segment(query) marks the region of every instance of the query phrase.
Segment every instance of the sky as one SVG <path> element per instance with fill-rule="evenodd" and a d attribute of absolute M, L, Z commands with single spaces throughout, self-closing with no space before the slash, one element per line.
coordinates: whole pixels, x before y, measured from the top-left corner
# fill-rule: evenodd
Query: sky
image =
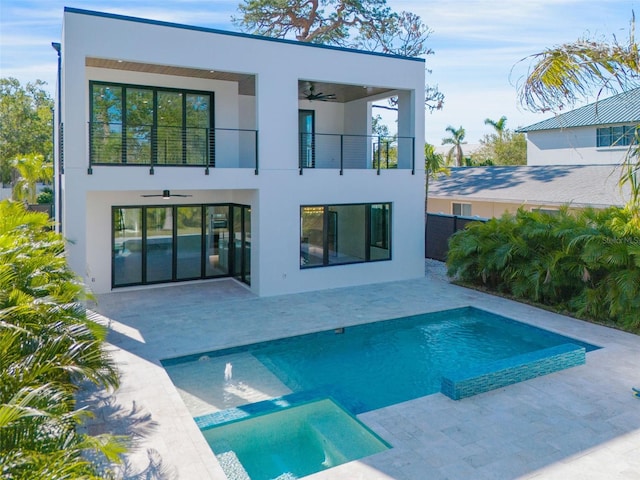
<path fill-rule="evenodd" d="M 476 144 L 483 136 L 492 132 L 492 128 L 484 123 L 485 119 L 497 120 L 503 115 L 507 117 L 507 128 L 514 129 L 549 118 L 550 114 L 531 113 L 518 104 L 518 87 L 531 64 L 529 57 L 546 49 L 583 38 L 611 41 L 614 35 L 621 41 L 628 38 L 632 13 L 636 8 L 640 15 L 640 0 L 516 0 L 505 2 L 490 0 L 387 0 L 388 5 L 396 11 L 406 10 L 419 15 L 431 31 L 427 44 L 435 53 L 426 57 L 427 83 L 438 87 L 445 96 L 444 109 L 426 114 L 425 138 L 427 142 L 438 145 L 449 135 L 445 130 L 447 126 L 464 127 L 468 144 Z M 208 0 L 0 0 L 0 77 L 16 77 L 22 84 L 39 79 L 47 82 L 46 89 L 54 94 L 57 58 L 50 42 L 60 42 L 63 10 L 65 6 L 219 29 L 237 30 L 230 20 L 236 14 L 239 1 Z"/>

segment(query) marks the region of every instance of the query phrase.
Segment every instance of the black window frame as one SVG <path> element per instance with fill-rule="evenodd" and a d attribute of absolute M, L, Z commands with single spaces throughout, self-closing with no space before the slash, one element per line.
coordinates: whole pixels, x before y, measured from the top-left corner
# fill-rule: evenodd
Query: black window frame
<path fill-rule="evenodd" d="M 89 152 L 91 165 L 121 166 L 128 165 L 141 166 L 155 165 L 209 167 L 215 167 L 215 91 L 196 90 L 149 85 L 143 85 L 96 80 L 89 80 Z M 158 92 L 169 92 L 182 94 L 182 114 L 180 130 L 182 139 L 186 139 L 188 130 L 187 121 L 187 95 L 200 95 L 209 97 L 208 158 L 205 164 L 188 163 L 188 150 L 184 140 L 182 147 L 182 163 L 158 163 L 157 137 L 158 127 L 164 127 L 158 123 Z M 121 149 L 120 162 L 105 162 L 95 161 L 93 157 L 93 135 L 94 115 L 94 86 L 106 87 L 111 86 L 123 89 L 120 100 L 121 124 Z M 148 90 L 152 92 L 153 102 L 153 119 L 151 139 L 151 152 L 148 162 L 127 163 L 127 89 Z"/>
<path fill-rule="evenodd" d="M 220 203 L 149 204 L 141 205 L 131 204 L 111 206 L 110 226 L 111 234 L 111 288 L 114 289 L 135 286 L 174 283 L 197 280 L 203 280 L 215 278 L 234 278 L 250 286 L 250 264 L 247 266 L 244 253 L 246 232 L 244 223 L 248 212 L 249 216 L 248 220 L 251 226 L 250 205 L 224 202 Z M 114 226 L 118 210 L 133 208 L 141 209 L 140 242 L 141 282 L 136 282 L 116 284 L 116 252 L 115 245 L 116 239 Z M 235 266 L 235 244 L 230 244 L 227 253 L 227 261 L 229 266 L 228 273 L 224 274 L 207 275 L 205 265 L 206 259 L 206 209 L 211 206 L 229 206 L 229 212 L 228 226 L 231 235 L 240 232 L 242 240 L 241 248 L 243 249 L 240 265 Z M 172 278 L 155 281 L 147 281 L 147 212 L 148 208 L 172 208 L 172 246 L 171 259 Z M 177 220 L 176 209 L 182 207 L 199 207 L 201 211 L 201 255 L 200 276 L 185 278 L 177 278 Z M 242 225 L 235 225 L 233 221 L 233 209 L 239 209 L 242 213 Z"/>
<path fill-rule="evenodd" d="M 300 205 L 300 219 L 299 230 L 302 234 L 302 224 L 303 212 L 305 208 L 323 208 L 323 230 L 322 234 L 323 252 L 323 257 L 322 264 L 311 264 L 307 265 L 303 264 L 303 238 L 301 234 L 300 239 L 300 269 L 304 270 L 318 268 L 349 265 L 392 260 L 393 214 L 392 202 L 372 202 L 368 203 L 321 204 L 314 204 Z M 337 250 L 337 246 L 340 239 L 337 224 L 336 212 L 329 209 L 332 207 L 344 207 L 347 206 L 365 206 L 364 246 L 365 254 L 365 259 L 347 262 L 336 263 L 332 263 L 329 258 L 329 245 L 332 244 Z M 372 242 L 372 205 L 383 205 L 383 211 L 387 212 L 387 229 L 388 233 L 384 246 L 374 245 Z M 371 258 L 371 249 L 374 248 L 384 250 L 388 250 L 388 258 Z M 331 223 L 335 224 L 334 228 L 330 228 Z"/>

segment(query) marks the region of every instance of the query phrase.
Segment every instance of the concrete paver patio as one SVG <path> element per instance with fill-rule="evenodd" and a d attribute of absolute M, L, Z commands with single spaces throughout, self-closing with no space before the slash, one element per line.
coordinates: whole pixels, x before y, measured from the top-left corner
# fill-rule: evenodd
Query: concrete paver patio
<path fill-rule="evenodd" d="M 426 276 L 422 279 L 259 299 L 233 280 L 226 280 L 119 291 L 99 296 L 96 310 L 109 327 L 109 346 L 122 373 L 121 386 L 113 395 L 95 391 L 90 400 L 99 402 L 99 413 L 87 430 L 132 434 L 136 443 L 120 472 L 123 478 L 207 480 L 226 478 L 171 381 L 160 363 L 161 359 L 373 321 L 471 305 L 604 347 L 587 355 L 587 364 L 459 401 L 436 394 L 358 415 L 360 419 L 394 447 L 390 450 L 307 477 L 314 480 L 343 479 L 504 479 L 527 478 L 562 479 L 640 479 L 640 401 L 631 394 L 630 386 L 640 384 L 640 337 L 580 321 L 447 283 L 438 262 L 427 262 Z"/>

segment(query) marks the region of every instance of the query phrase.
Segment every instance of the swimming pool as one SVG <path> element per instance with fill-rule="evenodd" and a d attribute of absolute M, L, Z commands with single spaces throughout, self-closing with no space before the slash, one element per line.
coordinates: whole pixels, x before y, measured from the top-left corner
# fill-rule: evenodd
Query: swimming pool
<path fill-rule="evenodd" d="M 598 347 L 475 308 L 467 307 L 343 328 L 342 333 L 331 330 L 228 349 L 165 360 L 163 364 L 178 388 L 187 391 L 204 387 L 202 379 L 219 384 L 220 389 L 229 388 L 233 381 L 243 378 L 241 383 L 228 391 L 228 396 L 239 398 L 240 403 L 218 403 L 213 411 L 242 405 L 240 391 L 256 390 L 266 395 L 247 398 L 246 404 L 295 392 L 310 391 L 335 399 L 352 413 L 357 414 L 427 395 L 440 391 L 442 375 L 446 371 L 459 370 L 566 343 L 572 343 L 585 347 L 587 352 Z M 228 364 L 232 367 L 231 378 L 222 383 Z M 263 384 L 267 377 L 272 378 L 273 388 Z M 198 391 L 197 395 L 201 400 L 208 393 Z M 206 408 L 193 413 L 197 415 L 206 414 Z"/>
<path fill-rule="evenodd" d="M 497 364 L 508 359 L 570 344 L 579 346 L 583 352 L 595 350 L 596 346 L 475 308 L 467 307 L 359 325 L 165 360 L 163 364 L 187 405 L 203 431 L 253 416 L 251 405 L 277 398 L 301 394 L 317 399 L 330 398 L 354 415 L 439 392 L 445 373 L 471 371 L 479 365 Z"/>

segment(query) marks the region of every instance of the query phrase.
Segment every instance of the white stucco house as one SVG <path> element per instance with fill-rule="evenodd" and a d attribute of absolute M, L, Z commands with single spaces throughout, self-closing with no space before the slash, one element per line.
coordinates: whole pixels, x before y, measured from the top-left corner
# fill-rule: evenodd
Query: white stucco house
<path fill-rule="evenodd" d="M 525 133 L 527 138 L 527 165 L 579 165 L 618 164 L 622 162 L 629 147 L 634 138 L 636 129 L 640 123 L 640 88 L 636 88 L 558 115 L 518 130 Z"/>
<path fill-rule="evenodd" d="M 424 60 L 274 39 L 65 7 L 60 53 L 56 173 L 57 219 L 61 231 L 68 241 L 68 263 L 96 294 L 123 287 L 230 277 L 245 283 L 258 295 L 265 296 L 420 277 L 424 269 L 424 174 L 421 147 L 424 143 Z M 398 139 L 381 139 L 371 135 L 371 103 L 392 96 L 398 96 Z"/>

